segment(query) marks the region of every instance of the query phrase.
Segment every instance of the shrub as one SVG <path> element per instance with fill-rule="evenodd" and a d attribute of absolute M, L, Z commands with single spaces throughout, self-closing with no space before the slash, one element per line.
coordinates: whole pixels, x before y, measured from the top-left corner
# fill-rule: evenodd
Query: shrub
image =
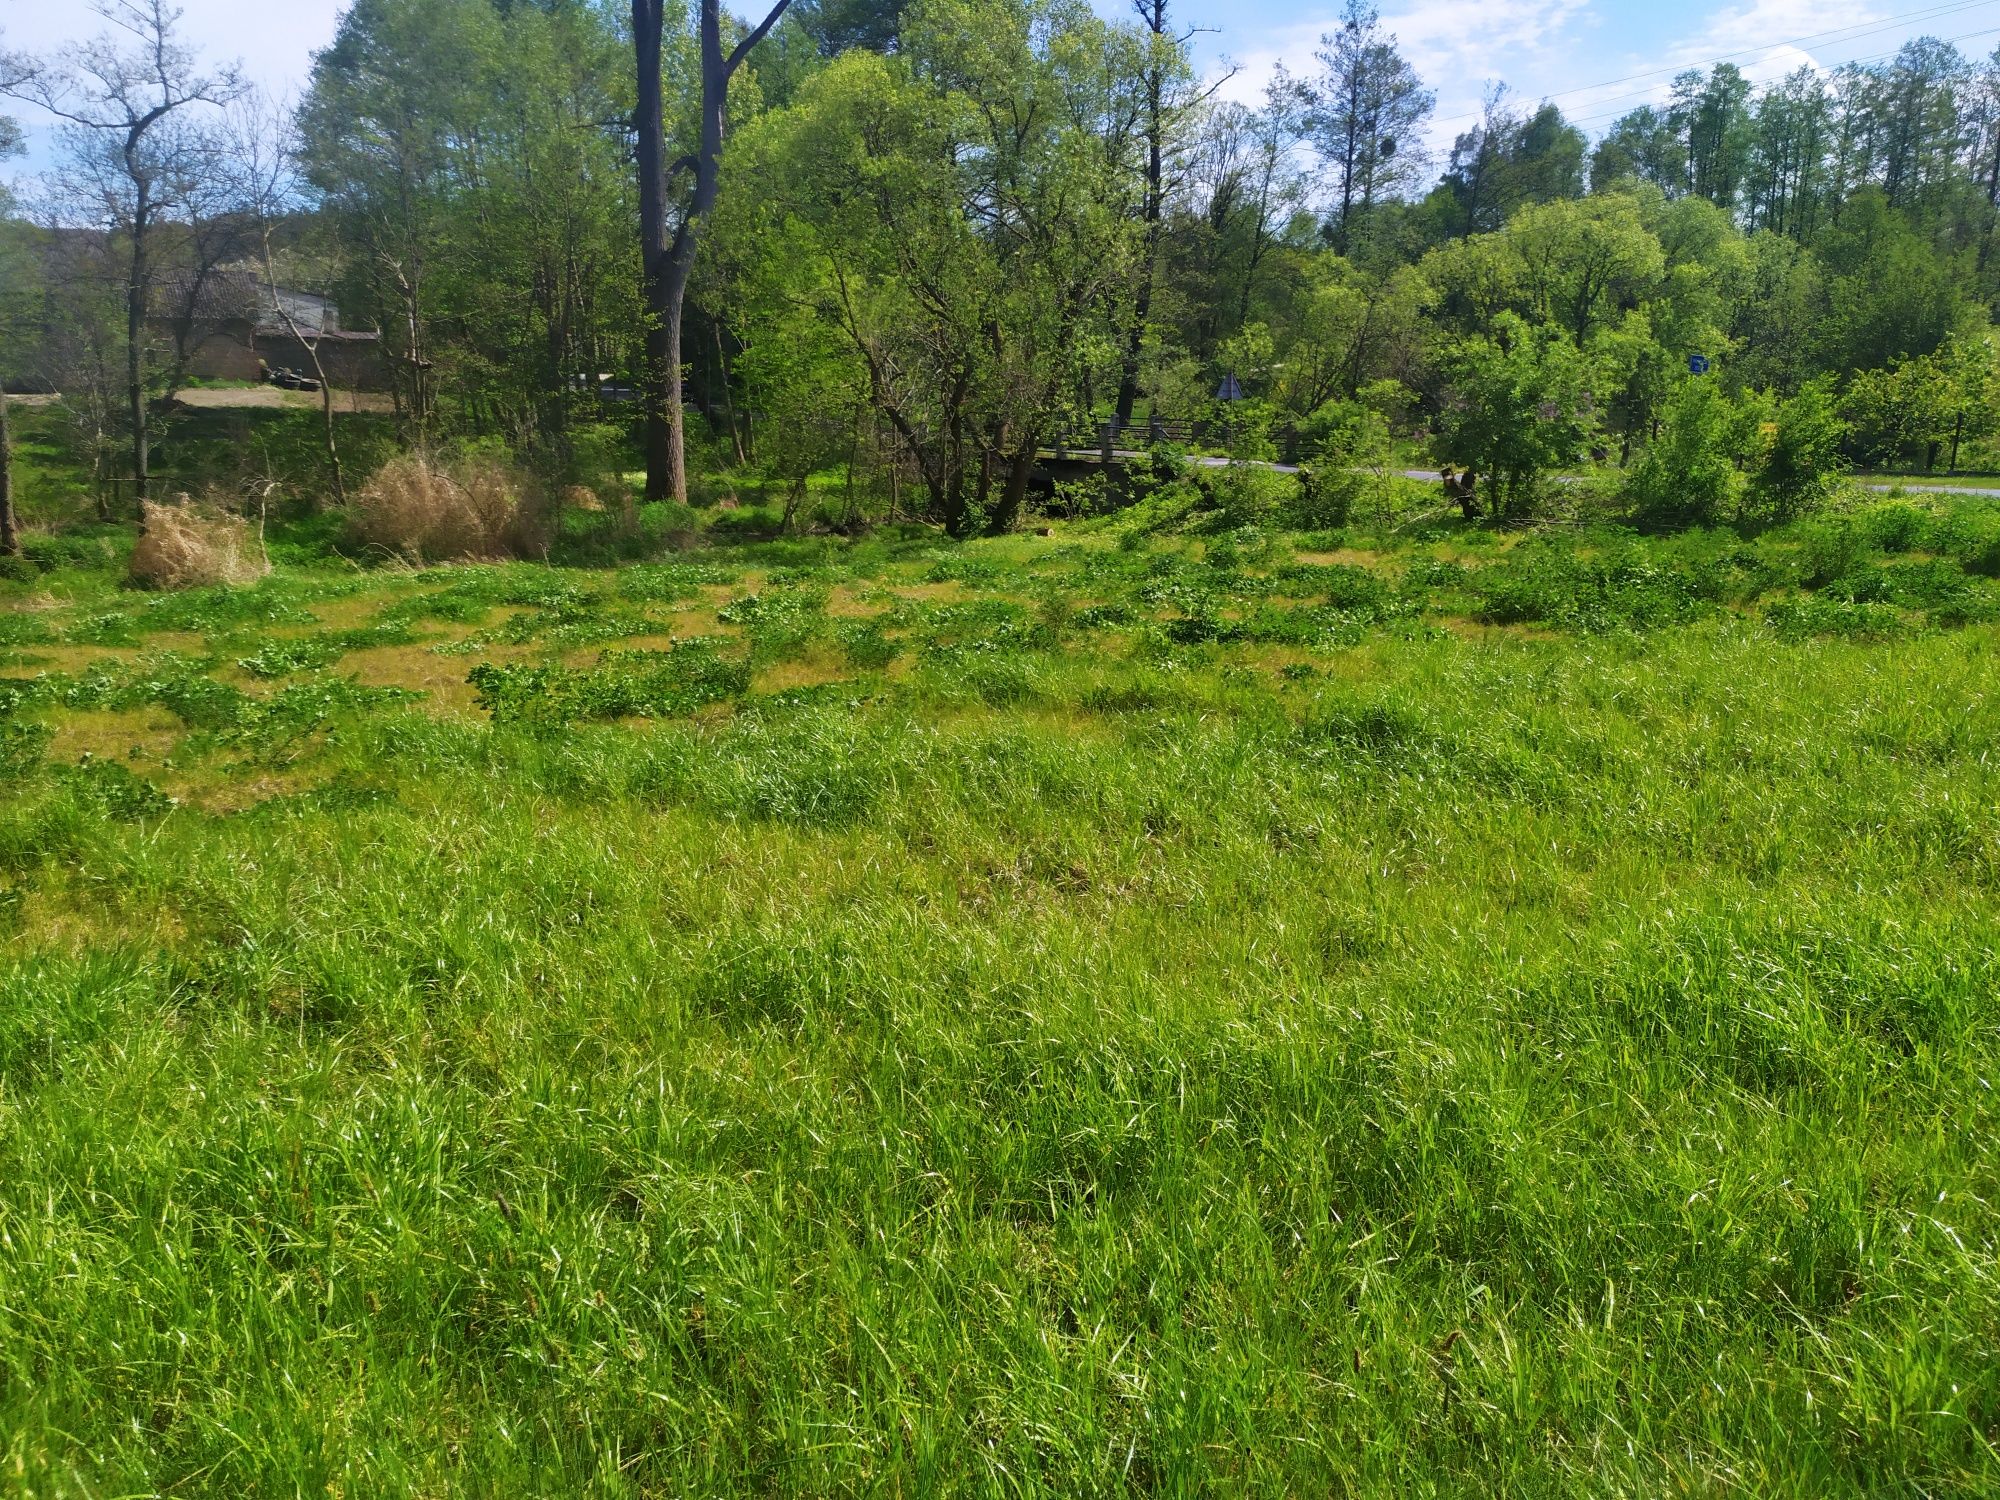
<path fill-rule="evenodd" d="M 1108 478 L 1103 472 L 1090 472 L 1074 480 L 1054 483 L 1048 509 L 1050 514 L 1075 518 L 1106 515 L 1116 508 L 1116 496 Z"/>
<path fill-rule="evenodd" d="M 1475 471 L 1490 506 L 1509 516 L 1530 511 L 1547 475 L 1579 460 L 1585 449 L 1591 418 L 1584 359 L 1558 328 L 1530 325 L 1509 311 L 1494 318 L 1490 334 L 1467 339 L 1445 352 L 1441 362 L 1446 385 L 1433 446 L 1440 460 Z"/>
<path fill-rule="evenodd" d="M 1906 503 L 1897 502 L 1878 506 L 1862 514 L 1860 523 L 1872 544 L 1883 553 L 1897 554 L 1918 550 L 1929 528 L 1929 517 L 1922 511 Z"/>
<path fill-rule="evenodd" d="M 142 529 L 130 560 L 129 573 L 132 583 L 144 588 L 171 589 L 247 584 L 270 573 L 270 564 L 258 537 L 243 518 L 213 506 L 194 502 L 184 495 L 173 506 L 142 502 Z"/>
<path fill-rule="evenodd" d="M 86 759 L 80 764 L 58 768 L 55 777 L 80 804 L 109 819 L 116 821 L 133 821 L 162 816 L 177 806 L 175 799 L 119 763 Z"/>
<path fill-rule="evenodd" d="M 53 732 L 48 726 L 32 721 L 0 718 L 0 774 L 10 783 L 17 783 L 38 767 Z"/>
<path fill-rule="evenodd" d="M 1684 380 L 1667 402 L 1661 436 L 1645 452 L 1627 480 L 1627 494 L 1641 513 L 1656 519 L 1707 525 L 1733 513 L 1742 484 L 1731 453 L 1734 418 L 1730 403 L 1714 381 L 1696 377 Z"/>
<path fill-rule="evenodd" d="M 1845 601 L 1810 595 L 1803 599 L 1775 601 L 1766 611 L 1765 621 L 1782 640 L 1797 642 L 1817 636 L 1843 637 L 1858 640 L 1887 640 L 1903 632 L 1903 619 L 1893 607 L 1878 603 Z"/>
<path fill-rule="evenodd" d="M 377 472 L 355 498 L 350 511 L 350 529 L 358 542 L 420 563 L 466 559 L 546 558 L 553 515 L 545 497 L 522 476 L 494 457 L 479 454 L 447 464 L 421 454 L 393 459 Z"/>
<path fill-rule="evenodd" d="M 1297 531 L 1344 527 L 1364 503 L 1377 514 L 1387 512 L 1392 492 L 1390 469 L 1394 453 L 1388 423 L 1380 411 L 1362 400 L 1333 400 L 1326 402 L 1299 425 L 1299 440 L 1311 457 L 1298 471 L 1298 490 L 1284 509 L 1284 523 Z M 1392 399 L 1385 393 L 1378 393 L 1379 400 Z"/>
<path fill-rule="evenodd" d="M 1762 518 L 1783 520 L 1819 508 L 1833 491 L 1845 469 L 1839 451 L 1849 429 L 1836 410 L 1829 389 L 1816 382 L 1778 405 L 1750 483 L 1747 510 Z"/>
<path fill-rule="evenodd" d="M 899 644 L 884 633 L 879 623 L 870 620 L 842 626 L 838 633 L 850 664 L 863 669 L 879 669 L 887 667 L 901 651 Z"/>
<path fill-rule="evenodd" d="M 1346 526 L 1352 517 L 1356 504 L 1368 486 L 1370 476 L 1334 461 L 1331 465 L 1303 465 L 1298 471 L 1296 492 L 1281 509 L 1280 519 L 1289 529 L 1310 531 L 1336 529 Z"/>
<path fill-rule="evenodd" d="M 1227 531 L 1272 523 L 1298 490 L 1296 478 L 1248 463 L 1231 463 L 1227 467 L 1201 469 L 1195 480 L 1203 495 L 1209 513 L 1204 519 L 1205 529 Z"/>
<path fill-rule="evenodd" d="M 1135 503 L 1172 489 L 1188 479 L 1192 469 L 1183 450 L 1165 443 L 1155 443 L 1143 454 L 1127 461 L 1118 473 L 1117 481 L 1126 503 Z"/>

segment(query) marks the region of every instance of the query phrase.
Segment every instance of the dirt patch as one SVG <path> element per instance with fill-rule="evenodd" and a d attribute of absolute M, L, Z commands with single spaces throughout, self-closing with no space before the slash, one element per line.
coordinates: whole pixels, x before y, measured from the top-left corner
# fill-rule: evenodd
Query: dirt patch
<path fill-rule="evenodd" d="M 1341 565 L 1371 568 L 1379 564 L 1381 560 L 1379 554 L 1351 548 L 1342 548 L 1330 551 L 1297 552 L 1294 559 L 1301 564 L 1317 566 Z"/>
<path fill-rule="evenodd" d="M 124 648 L 84 645 L 36 645 L 0 652 L 0 665 L 13 669 L 31 669 L 38 672 L 53 672 L 71 675 L 82 673 L 95 666 L 124 662 L 130 659 L 130 651 Z"/>
<path fill-rule="evenodd" d="M 470 716 L 476 712 L 475 694 L 466 680 L 473 666 L 483 661 L 514 662 L 534 655 L 530 648 L 493 645 L 474 656 L 439 656 L 426 643 L 368 648 L 345 655 L 336 666 L 340 674 L 356 677 L 363 685 L 421 691 L 428 695 L 422 706 L 456 716 Z"/>
<path fill-rule="evenodd" d="M 832 654 L 815 651 L 809 656 L 777 663 L 757 672 L 752 678 L 752 691 L 760 696 L 821 686 L 833 682 L 850 680 L 850 670 Z"/>
<path fill-rule="evenodd" d="M 180 404 L 193 409 L 321 409 L 323 399 L 319 393 L 285 390 L 271 385 L 183 389 L 175 398 Z M 332 393 L 336 413 L 391 413 L 394 408 L 392 397 L 385 393 L 336 390 Z"/>
<path fill-rule="evenodd" d="M 63 714 L 52 725 L 54 733 L 46 755 L 51 763 L 73 763 L 89 758 L 133 765 L 158 765 L 169 758 L 186 730 L 179 719 L 162 707 L 152 706 L 129 710 L 78 710 Z"/>
<path fill-rule="evenodd" d="M 873 618 L 884 612 L 880 606 L 863 603 L 847 585 L 835 588 L 827 601 L 826 612 L 830 617 L 849 619 Z"/>

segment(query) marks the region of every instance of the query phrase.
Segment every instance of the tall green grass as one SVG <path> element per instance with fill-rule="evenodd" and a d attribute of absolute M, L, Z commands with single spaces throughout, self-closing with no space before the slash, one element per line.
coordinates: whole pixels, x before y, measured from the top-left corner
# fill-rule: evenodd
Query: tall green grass
<path fill-rule="evenodd" d="M 1753 540 L 1409 538 L 1365 565 L 1292 560 L 1284 537 L 1115 547 L 1105 529 L 959 549 L 891 541 L 694 556 L 624 573 L 464 568 L 356 581 L 294 569 L 238 596 L 123 596 L 78 573 L 0 683 L 0 1491 L 19 1494 L 1991 1494 L 2000 1485 L 2000 705 L 1991 624 L 1931 619 L 1930 584 L 1835 588 L 1863 571 L 1977 554 L 1985 512 L 1930 512 L 1905 538 L 1889 522 L 1839 517 Z M 346 686 L 342 632 L 393 624 L 424 658 L 484 670 L 496 712 Z M 594 644 L 582 656 L 570 625 L 638 610 L 655 627 L 708 610 L 721 634 L 664 655 Z M 74 736 L 132 720 L 172 746 L 80 759 Z M 1894 629 L 1765 620 L 1765 611 L 1871 607 Z M 817 662 L 828 680 L 761 686 L 752 673 Z M 442 659 L 425 647 L 509 626 L 510 638 Z M 98 661 L 35 655 L 106 642 Z"/>

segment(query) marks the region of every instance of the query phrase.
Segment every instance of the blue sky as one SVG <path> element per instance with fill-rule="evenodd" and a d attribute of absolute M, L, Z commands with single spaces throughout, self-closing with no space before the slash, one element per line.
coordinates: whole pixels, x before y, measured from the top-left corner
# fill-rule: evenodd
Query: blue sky
<path fill-rule="evenodd" d="M 1442 147 L 1477 114 L 1487 83 L 1502 80 L 1526 103 L 1549 97 L 1594 134 L 1621 112 L 1660 96 L 1673 70 L 1728 56 L 1761 82 L 1809 62 L 1825 67 L 1891 52 L 1905 39 L 1922 33 L 1956 39 L 1968 55 L 1985 56 L 2000 42 L 1999 0 L 1688 0 L 1380 0 L 1383 18 L 1439 99 L 1432 144 Z M 1311 72 L 1318 38 L 1335 23 L 1339 0 L 1176 0 L 1175 10 L 1185 26 L 1206 28 L 1198 46 L 1205 66 L 1218 70 L 1227 58 L 1240 69 L 1222 91 L 1253 102 L 1279 62 L 1296 73 Z M 188 34 L 212 57 L 240 58 L 251 75 L 274 93 L 296 92 L 306 76 L 312 51 L 328 42 L 347 0 L 180 0 Z M 0 0 L 0 37 L 17 50 L 45 51 L 100 27 L 87 0 Z M 1127 11 L 1121 0 L 1096 0 L 1108 15 Z M 13 109 L 33 131 L 31 111 Z"/>

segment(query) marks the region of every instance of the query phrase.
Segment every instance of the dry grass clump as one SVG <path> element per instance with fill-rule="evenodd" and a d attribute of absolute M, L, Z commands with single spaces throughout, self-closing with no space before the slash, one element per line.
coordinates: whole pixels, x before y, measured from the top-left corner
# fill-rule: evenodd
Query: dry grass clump
<path fill-rule="evenodd" d="M 144 588 L 174 589 L 251 583 L 272 571 L 260 537 L 246 519 L 208 502 L 197 503 L 182 494 L 173 505 L 142 502 L 142 529 L 130 561 L 130 581 Z"/>
<path fill-rule="evenodd" d="M 423 563 L 454 560 L 547 557 L 553 515 L 540 491 L 520 474 L 489 458 L 468 458 L 449 463 L 418 455 L 392 459 L 369 480 L 350 505 L 350 526 L 358 541 Z"/>

